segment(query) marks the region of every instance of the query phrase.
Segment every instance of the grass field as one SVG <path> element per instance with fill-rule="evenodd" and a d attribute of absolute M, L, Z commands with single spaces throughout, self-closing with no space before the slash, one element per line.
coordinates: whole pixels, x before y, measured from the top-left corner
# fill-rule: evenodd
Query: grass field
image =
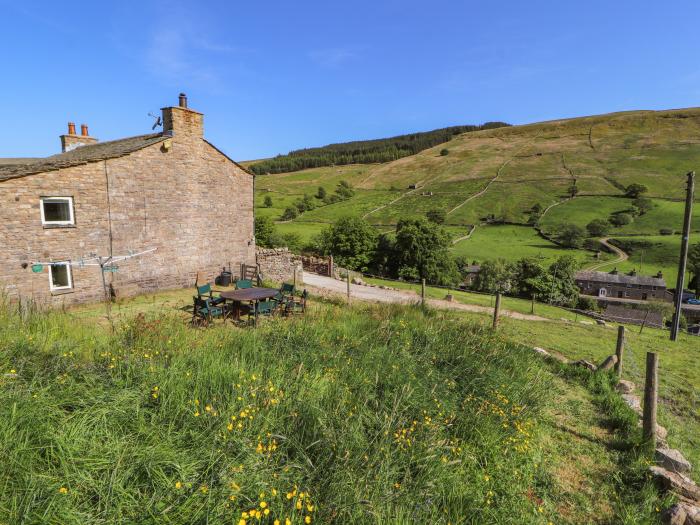
<path fill-rule="evenodd" d="M 460 241 L 454 246 L 453 251 L 456 255 L 464 256 L 471 260 L 482 262 L 490 259 L 501 258 L 512 261 L 525 257 L 531 257 L 541 260 L 543 264 L 548 264 L 557 258 L 564 255 L 570 255 L 576 258 L 582 266 L 590 264 L 596 260 L 594 253 L 585 250 L 565 249 L 543 238 L 534 229 L 524 226 L 505 225 L 501 226 L 489 226 L 477 227 L 470 238 Z M 606 253 L 603 258 L 609 257 Z"/>
<path fill-rule="evenodd" d="M 300 523 L 655 523 L 656 509 L 665 506 L 643 475 L 644 460 L 631 414 L 611 393 L 606 376 L 574 375 L 535 357 L 528 349 L 499 338 L 461 316 L 406 307 L 352 307 L 317 303 L 305 318 L 271 320 L 255 330 L 221 326 L 206 330 L 190 330 L 177 309 L 189 291 L 178 291 L 123 301 L 114 308 L 118 326 L 113 334 L 101 319 L 101 306 L 82 307 L 67 313 L 35 314 L 23 318 L 4 309 L 0 314 L 0 339 L 5 350 L 0 357 L 0 435 L 1 464 L 0 521 L 84 524 L 115 522 L 182 523 Z"/>

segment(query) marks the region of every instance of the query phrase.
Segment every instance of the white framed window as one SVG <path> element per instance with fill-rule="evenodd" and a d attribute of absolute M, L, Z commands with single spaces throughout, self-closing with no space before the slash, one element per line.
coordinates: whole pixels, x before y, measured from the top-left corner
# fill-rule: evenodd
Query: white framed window
<path fill-rule="evenodd" d="M 75 224 L 74 215 L 73 197 L 42 197 L 40 207 L 42 224 L 50 226 L 63 226 Z"/>
<path fill-rule="evenodd" d="M 70 261 L 64 261 L 62 262 L 54 262 L 49 265 L 49 282 L 51 291 L 64 291 L 73 289 L 71 266 Z"/>

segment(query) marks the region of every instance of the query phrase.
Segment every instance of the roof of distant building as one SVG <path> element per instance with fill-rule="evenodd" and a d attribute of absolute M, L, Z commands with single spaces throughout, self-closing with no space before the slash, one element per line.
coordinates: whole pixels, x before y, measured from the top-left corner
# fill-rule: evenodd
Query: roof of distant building
<path fill-rule="evenodd" d="M 630 284 L 661 287 L 666 287 L 665 279 L 658 277 L 652 277 L 635 274 L 631 275 L 630 274 L 592 271 L 578 271 L 575 276 L 576 280 L 603 282 L 613 284 L 621 284 L 625 285 Z"/>
<path fill-rule="evenodd" d="M 165 140 L 171 137 L 162 133 L 156 133 L 85 145 L 63 153 L 44 158 L 30 159 L 6 159 L 6 162 L 0 162 L 0 181 L 46 172 L 102 160 L 121 157 L 136 151 Z"/>

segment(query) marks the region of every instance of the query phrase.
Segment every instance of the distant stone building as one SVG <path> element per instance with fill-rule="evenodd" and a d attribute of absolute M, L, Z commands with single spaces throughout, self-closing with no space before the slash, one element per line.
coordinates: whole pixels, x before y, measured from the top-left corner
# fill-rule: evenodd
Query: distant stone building
<path fill-rule="evenodd" d="M 87 126 L 83 125 L 79 136 L 73 124 L 69 124 L 68 134 L 61 136 L 62 153 L 42 159 L 6 159 L 0 167 L 0 292 L 12 299 L 29 296 L 41 304 L 56 305 L 92 301 L 104 298 L 103 276 L 95 258 L 149 252 L 143 255 L 116 263 L 104 274 L 108 293 L 118 297 L 163 288 L 184 287 L 210 280 L 224 267 L 239 268 L 240 264 L 255 264 L 253 205 L 254 176 L 209 143 L 203 136 L 203 115 L 188 108 L 186 96 L 181 95 L 179 106 L 162 108 L 163 132 L 104 142 L 89 136 Z"/>
<path fill-rule="evenodd" d="M 666 284 L 660 271 L 655 277 L 640 276 L 635 271 L 625 274 L 619 273 L 616 269 L 608 273 L 595 271 L 580 271 L 576 273 L 575 279 L 581 294 L 598 297 L 602 299 L 609 298 L 641 300 L 643 301 L 650 300 L 665 301 L 669 299 L 666 290 Z"/>

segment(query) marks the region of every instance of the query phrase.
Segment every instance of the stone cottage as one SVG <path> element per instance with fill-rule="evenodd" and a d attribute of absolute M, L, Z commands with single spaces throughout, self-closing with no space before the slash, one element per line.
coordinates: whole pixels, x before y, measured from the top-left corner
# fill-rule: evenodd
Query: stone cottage
<path fill-rule="evenodd" d="M 225 266 L 236 270 L 242 264 L 255 264 L 253 202 L 254 176 L 207 141 L 203 135 L 203 114 L 188 108 L 186 96 L 181 93 L 178 106 L 162 108 L 162 132 L 103 142 L 89 136 L 87 125 L 83 125 L 79 136 L 71 122 L 67 134 L 61 136 L 62 153 L 38 159 L 0 159 L 0 292 L 11 300 L 25 297 L 50 306 L 100 300 L 107 294 L 120 297 L 157 289 L 193 286 L 197 278 L 201 282 L 210 281 Z"/>

